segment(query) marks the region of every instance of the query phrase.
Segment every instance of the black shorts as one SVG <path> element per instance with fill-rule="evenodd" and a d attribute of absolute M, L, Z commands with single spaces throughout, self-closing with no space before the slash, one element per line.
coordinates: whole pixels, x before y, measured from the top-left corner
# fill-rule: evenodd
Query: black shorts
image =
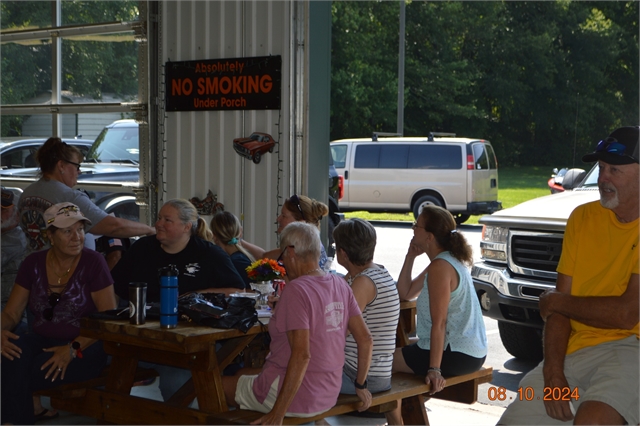
<path fill-rule="evenodd" d="M 448 345 L 445 351 L 444 351 L 440 367 L 443 376 L 454 376 L 466 374 L 479 370 L 484 363 L 486 356 L 481 358 L 476 358 L 460 352 L 452 352 Z M 417 343 L 402 348 L 403 357 L 407 365 L 413 370 L 416 375 L 422 376 L 426 376 L 430 361 L 430 350 L 425 350 L 419 347 Z"/>

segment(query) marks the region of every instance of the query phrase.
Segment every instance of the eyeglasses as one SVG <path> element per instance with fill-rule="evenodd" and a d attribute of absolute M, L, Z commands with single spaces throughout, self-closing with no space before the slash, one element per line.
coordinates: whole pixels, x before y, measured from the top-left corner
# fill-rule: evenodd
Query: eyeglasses
<path fill-rule="evenodd" d="M 630 155 L 626 153 L 627 146 L 623 144 L 618 142 L 614 137 L 609 137 L 600 141 L 597 146 L 595 152 L 605 152 L 619 155 L 620 156 L 625 156 L 636 159 Z"/>
<path fill-rule="evenodd" d="M 75 165 L 78 172 L 80 172 L 80 168 L 81 164 L 77 163 L 64 159 L 62 160 L 70 164 Z"/>
<path fill-rule="evenodd" d="M 426 230 L 426 228 L 424 227 L 418 226 L 418 225 L 417 221 L 414 221 L 412 225 L 412 229 L 414 229 L 414 231 L 417 227 L 418 228 Z"/>
<path fill-rule="evenodd" d="M 295 246 L 293 245 L 287 245 L 289 246 L 285 246 L 281 253 L 278 257 L 276 261 L 279 266 L 284 267 L 284 264 L 282 260 L 281 260 L 287 248 L 292 247 L 290 248 L 295 248 Z"/>
<path fill-rule="evenodd" d="M 43 318 L 48 321 L 51 321 L 53 317 L 54 312 L 53 311 L 59 302 L 61 298 L 61 294 L 53 292 L 49 295 L 48 302 L 51 306 L 43 311 Z"/>
<path fill-rule="evenodd" d="M 301 207 L 300 201 L 299 197 L 295 194 L 291 196 L 289 200 L 295 205 L 302 216 L 302 219 L 306 221 L 303 211 Z"/>

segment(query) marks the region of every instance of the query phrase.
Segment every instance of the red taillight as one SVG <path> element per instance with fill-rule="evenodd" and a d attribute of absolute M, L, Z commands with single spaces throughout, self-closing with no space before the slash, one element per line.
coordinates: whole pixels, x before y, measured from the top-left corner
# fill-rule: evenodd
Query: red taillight
<path fill-rule="evenodd" d="M 341 175 L 339 175 L 339 200 L 341 200 L 343 198 L 344 194 L 344 177 Z"/>
<path fill-rule="evenodd" d="M 474 158 L 472 154 L 468 154 L 470 155 L 467 155 L 467 170 L 474 170 L 475 168 L 475 162 Z"/>

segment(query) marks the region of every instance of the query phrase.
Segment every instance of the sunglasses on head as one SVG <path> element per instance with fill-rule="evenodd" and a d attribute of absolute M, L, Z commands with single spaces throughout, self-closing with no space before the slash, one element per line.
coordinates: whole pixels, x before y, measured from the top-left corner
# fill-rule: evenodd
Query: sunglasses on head
<path fill-rule="evenodd" d="M 53 317 L 54 313 L 54 309 L 60 301 L 61 295 L 62 294 L 53 292 L 49 295 L 48 302 L 51 306 L 43 311 L 43 318 L 48 321 L 51 321 Z"/>
<path fill-rule="evenodd" d="M 621 156 L 626 156 L 632 158 L 634 158 L 626 153 L 627 146 L 623 144 L 618 142 L 616 138 L 610 137 L 600 141 L 597 146 L 595 152 L 605 152 L 615 154 Z"/>
<path fill-rule="evenodd" d="M 299 197 L 295 194 L 291 196 L 289 200 L 295 205 L 302 216 L 302 219 L 306 221 L 306 219 L 302 210 Z"/>

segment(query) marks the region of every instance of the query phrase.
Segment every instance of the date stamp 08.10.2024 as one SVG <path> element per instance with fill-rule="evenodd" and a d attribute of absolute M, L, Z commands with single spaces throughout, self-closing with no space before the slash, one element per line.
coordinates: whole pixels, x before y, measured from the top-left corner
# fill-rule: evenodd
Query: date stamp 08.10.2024
<path fill-rule="evenodd" d="M 536 395 L 534 389 L 530 387 L 523 388 L 521 387 L 517 389 L 517 394 L 516 399 L 523 401 L 541 400 L 546 401 L 564 401 L 579 400 L 579 392 L 577 387 L 573 388 L 567 387 L 544 387 L 543 391 L 543 395 Z M 507 399 L 513 399 L 513 397 L 507 397 L 506 388 L 491 386 L 488 389 L 488 399 L 492 401 L 504 401 Z"/>

